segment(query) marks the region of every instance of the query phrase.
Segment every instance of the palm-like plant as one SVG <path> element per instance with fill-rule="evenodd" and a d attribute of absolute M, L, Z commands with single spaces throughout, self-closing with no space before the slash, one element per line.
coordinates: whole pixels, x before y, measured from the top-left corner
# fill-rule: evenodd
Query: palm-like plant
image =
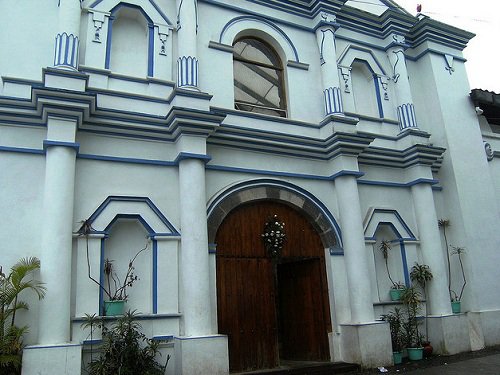
<path fill-rule="evenodd" d="M 34 292 L 41 300 L 45 295 L 46 289 L 41 282 L 33 278 L 33 273 L 40 268 L 40 262 L 38 258 L 34 257 L 28 257 L 20 260 L 12 267 L 9 274 L 5 275 L 0 266 L 0 373 L 16 374 L 20 373 L 21 363 L 21 356 L 23 345 L 22 340 L 23 336 L 28 330 L 28 326 L 18 327 L 15 324 L 16 314 L 18 310 L 28 310 L 29 306 L 26 302 L 19 299 L 22 292 L 28 290 Z"/>

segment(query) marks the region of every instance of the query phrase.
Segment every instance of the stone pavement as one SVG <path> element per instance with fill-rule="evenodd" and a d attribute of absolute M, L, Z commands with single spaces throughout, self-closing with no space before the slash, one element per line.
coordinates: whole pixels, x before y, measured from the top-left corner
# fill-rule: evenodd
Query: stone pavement
<path fill-rule="evenodd" d="M 434 356 L 430 358 L 424 358 L 422 361 L 408 362 L 381 370 L 380 369 L 362 370 L 357 374 L 375 374 L 379 373 L 394 374 L 427 375 L 500 375 L 500 346 L 495 346 L 474 352 L 462 353 L 450 356 Z"/>

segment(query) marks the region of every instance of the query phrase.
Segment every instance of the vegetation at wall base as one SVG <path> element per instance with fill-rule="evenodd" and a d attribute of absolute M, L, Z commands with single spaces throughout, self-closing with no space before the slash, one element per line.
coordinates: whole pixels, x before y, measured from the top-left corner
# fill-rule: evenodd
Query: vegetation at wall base
<path fill-rule="evenodd" d="M 21 374 L 22 355 L 23 343 L 23 337 L 28 331 L 28 326 L 18 327 L 15 323 L 17 312 L 21 310 L 28 310 L 29 307 L 27 303 L 19 299 L 21 293 L 26 290 L 33 291 L 41 300 L 45 295 L 46 289 L 41 282 L 33 278 L 33 273 L 40 269 L 40 262 L 38 258 L 34 257 L 28 257 L 22 259 L 12 266 L 8 275 L 4 274 L 0 265 L 0 374 L 5 375 L 14 375 Z"/>
<path fill-rule="evenodd" d="M 106 326 L 104 320 L 91 316 L 87 315 L 87 319 L 83 326 L 88 327 L 92 330 L 97 327 L 102 329 L 102 337 L 101 352 L 99 358 L 91 361 L 87 372 L 91 375 L 135 375 L 139 374 L 144 375 L 164 375 L 170 356 L 169 354 L 164 365 L 160 364 L 156 358 L 160 356 L 159 347 L 160 342 L 147 338 L 140 330 L 141 326 L 136 320 L 137 314 L 133 311 L 127 311 L 125 315 L 119 318 L 109 327 Z"/>

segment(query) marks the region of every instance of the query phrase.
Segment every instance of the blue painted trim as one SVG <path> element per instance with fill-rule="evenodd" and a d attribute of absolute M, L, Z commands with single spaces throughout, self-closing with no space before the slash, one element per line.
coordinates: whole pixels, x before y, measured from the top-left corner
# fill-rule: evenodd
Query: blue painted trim
<path fill-rule="evenodd" d="M 453 59 L 461 62 L 465 62 L 468 60 L 461 56 L 448 54 L 431 48 L 427 48 L 414 57 L 407 54 L 405 54 L 405 59 L 412 61 L 418 61 L 419 59 L 427 54 L 434 54 L 442 56 L 449 55 L 453 57 Z"/>
<path fill-rule="evenodd" d="M 401 255 L 403 266 L 403 270 L 404 274 L 405 282 L 406 287 L 410 287 L 410 280 L 408 267 L 407 260 L 405 245 L 403 241 L 400 241 L 400 245 Z"/>
<path fill-rule="evenodd" d="M 167 22 L 168 25 L 171 26 L 173 25 L 171 21 L 168 18 L 162 11 L 160 7 L 152 0 L 149 0 L 150 3 L 155 9 L 164 21 Z M 104 0 L 96 0 L 95 2 L 91 4 L 89 8 L 94 8 Z M 125 4 L 132 5 L 132 4 L 125 3 L 121 3 L 121 4 Z M 148 19 L 150 19 L 152 23 L 152 21 L 148 15 Z M 143 9 L 143 13 L 146 14 L 146 13 Z M 112 12 L 109 10 L 108 10 L 108 11 Z"/>
<path fill-rule="evenodd" d="M 149 24 L 148 29 L 149 30 L 148 37 L 148 76 L 153 77 L 154 75 L 154 26 Z"/>
<path fill-rule="evenodd" d="M 104 282 L 104 272 L 105 250 L 105 241 L 106 237 L 105 237 L 101 239 L 100 256 L 100 266 L 99 279 L 100 285 L 105 285 Z M 105 315 L 104 306 L 104 293 L 102 288 L 99 288 L 99 315 L 103 316 Z"/>
<path fill-rule="evenodd" d="M 342 248 L 338 247 L 330 247 L 329 250 L 330 255 L 333 256 L 344 256 L 344 250 Z"/>
<path fill-rule="evenodd" d="M 153 236 L 152 239 L 152 250 L 153 256 L 152 263 L 153 271 L 152 280 L 153 302 L 153 314 L 157 314 L 158 308 L 158 247 L 157 240 L 155 240 Z"/>
<path fill-rule="evenodd" d="M 112 42 L 112 25 L 115 17 L 111 16 L 108 19 L 107 42 L 106 40 L 105 62 L 105 69 L 109 69 L 110 67 L 111 44 Z"/>
<path fill-rule="evenodd" d="M 208 246 L 208 253 L 211 254 L 216 254 L 217 252 L 217 244 L 213 243 L 209 243 Z"/>
<path fill-rule="evenodd" d="M 78 158 L 86 160 L 107 161 L 124 163 L 137 164 L 157 166 L 168 167 L 172 167 L 177 165 L 179 163 L 169 161 L 155 160 L 132 158 L 117 157 L 102 155 L 82 154 L 78 154 Z"/>
<path fill-rule="evenodd" d="M 280 34 L 286 41 L 293 52 L 294 56 L 295 62 L 300 62 L 297 50 L 291 40 L 285 32 L 279 27 L 272 22 L 263 17 L 255 15 L 245 15 L 236 17 L 231 20 L 223 27 L 219 37 L 219 43 L 222 44 L 222 40 L 225 33 L 231 26 L 242 21 L 254 21 L 262 23 L 270 27 Z"/>
<path fill-rule="evenodd" d="M 377 75 L 373 75 L 373 80 L 375 87 L 376 96 L 378 109 L 380 118 L 384 118 L 384 114 L 383 110 L 382 99 L 380 90 L 379 79 L 380 79 Z"/>
<path fill-rule="evenodd" d="M 145 203 L 155 214 L 164 225 L 171 231 L 172 235 L 180 236 L 180 233 L 168 220 L 154 204 L 149 198 L 145 197 L 123 196 L 108 196 L 104 201 L 89 218 L 90 222 L 94 222 L 99 215 L 104 211 L 111 202 L 138 202 Z M 150 227 L 149 234 L 152 235 L 157 235 L 148 224 L 146 228 Z"/>
<path fill-rule="evenodd" d="M 353 176 L 357 178 L 361 177 L 365 174 L 363 172 L 355 171 L 343 170 L 329 176 L 324 176 L 304 174 L 299 173 L 285 172 L 264 170 L 244 168 L 238 167 L 232 167 L 226 166 L 214 165 L 208 164 L 205 169 L 209 170 L 231 172 L 242 173 L 255 174 L 267 176 L 282 177 L 290 177 L 315 180 L 332 181 L 339 177 L 346 176 Z"/>
<path fill-rule="evenodd" d="M 174 162 L 177 165 L 179 165 L 181 161 L 189 159 L 195 159 L 203 161 L 207 164 L 211 159 L 211 157 L 207 155 L 201 154 L 182 152 L 180 153 L 179 153 Z"/>
<path fill-rule="evenodd" d="M 12 147 L 4 146 L 0 146 L 0 152 L 10 152 L 21 153 L 30 154 L 43 155 L 45 154 L 45 150 L 26 148 Z"/>
<path fill-rule="evenodd" d="M 416 238 L 410 229 L 397 210 L 389 209 L 374 209 L 372 214 L 372 218 L 374 214 L 379 212 L 393 214 L 405 230 L 408 237 L 403 238 L 392 223 L 390 222 L 380 222 L 386 225 L 390 225 L 395 233 L 397 234 L 400 239 L 415 241 L 417 239 Z"/>
<path fill-rule="evenodd" d="M 390 187 L 403 187 L 405 188 L 413 186 L 421 183 L 425 183 L 433 185 L 439 183 L 439 180 L 435 179 L 426 179 L 420 178 L 422 179 L 418 179 L 405 183 L 387 182 L 383 181 L 365 180 L 358 180 L 358 184 L 369 185 L 383 186 Z"/>
<path fill-rule="evenodd" d="M 66 147 L 74 149 L 77 153 L 79 150 L 80 144 L 75 142 L 64 142 L 60 141 L 44 140 L 43 143 L 43 149 L 46 151 L 48 148 L 53 147 Z"/>
<path fill-rule="evenodd" d="M 160 336 L 153 336 L 152 340 L 157 341 L 169 341 L 173 340 L 174 336 L 172 335 L 164 335 Z"/>

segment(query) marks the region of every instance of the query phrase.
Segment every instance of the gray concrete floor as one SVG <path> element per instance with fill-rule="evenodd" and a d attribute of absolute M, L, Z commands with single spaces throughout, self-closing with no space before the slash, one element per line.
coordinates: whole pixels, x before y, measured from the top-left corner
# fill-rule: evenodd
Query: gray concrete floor
<path fill-rule="evenodd" d="M 478 358 L 469 359 L 465 360 L 433 367 L 418 369 L 410 373 L 414 375 L 473 375 L 477 374 L 488 375 L 500 375 L 500 354 L 493 355 L 490 355 Z"/>

